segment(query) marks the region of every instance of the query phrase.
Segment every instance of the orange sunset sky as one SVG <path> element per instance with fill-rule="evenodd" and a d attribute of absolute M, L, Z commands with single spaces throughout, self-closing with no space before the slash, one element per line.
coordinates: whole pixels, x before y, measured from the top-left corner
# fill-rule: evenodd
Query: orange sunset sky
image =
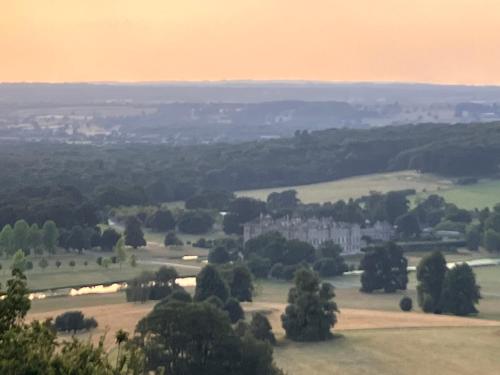
<path fill-rule="evenodd" d="M 174 0 L 0 0 L 0 81 L 142 81 L 251 79 L 255 80 L 286 79 L 344 81 L 400 81 L 481 84 L 500 84 L 500 0 Z"/>

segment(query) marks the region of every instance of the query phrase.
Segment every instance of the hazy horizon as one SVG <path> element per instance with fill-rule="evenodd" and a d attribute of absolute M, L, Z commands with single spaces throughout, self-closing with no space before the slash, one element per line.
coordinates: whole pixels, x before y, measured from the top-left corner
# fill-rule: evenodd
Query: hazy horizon
<path fill-rule="evenodd" d="M 423 0 L 413 3 L 392 0 L 368 1 L 319 0 L 312 4 L 303 0 L 289 1 L 217 0 L 204 4 L 194 0 L 179 2 L 152 0 L 145 3 L 134 0 L 93 0 L 74 2 L 55 0 L 48 4 L 32 0 L 4 1 L 0 18 L 0 48 L 3 54 L 0 82 L 151 82 L 180 81 L 292 81 L 428 83 L 437 84 L 500 85 L 500 50 L 494 47 L 499 45 L 500 3 L 494 0 Z"/>

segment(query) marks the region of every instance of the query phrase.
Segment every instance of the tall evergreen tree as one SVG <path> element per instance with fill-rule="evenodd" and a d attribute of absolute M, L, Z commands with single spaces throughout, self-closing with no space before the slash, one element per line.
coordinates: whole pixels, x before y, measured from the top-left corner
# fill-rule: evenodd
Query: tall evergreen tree
<path fill-rule="evenodd" d="M 15 249 L 13 245 L 13 231 L 12 227 L 8 224 L 6 225 L 5 225 L 0 233 L 0 251 L 10 256 L 11 254 L 12 256 L 15 251 Z"/>
<path fill-rule="evenodd" d="M 52 254 L 55 253 L 59 237 L 59 231 L 54 221 L 49 220 L 45 222 L 42 228 L 42 244 L 46 251 Z"/>
<path fill-rule="evenodd" d="M 24 220 L 18 220 L 15 224 L 13 230 L 13 234 L 12 238 L 13 246 L 16 250 L 20 249 L 27 253 L 29 249 L 28 242 L 28 235 L 29 227 L 28 223 Z"/>
<path fill-rule="evenodd" d="M 336 313 L 338 310 L 337 306 L 333 299 L 335 295 L 333 286 L 329 283 L 320 284 L 319 278 L 317 274 L 307 269 L 300 269 L 295 276 L 295 287 L 290 289 L 288 297 L 288 305 L 284 313 L 281 317 L 283 328 L 285 329 L 287 337 L 296 341 L 321 341 L 326 340 L 332 337 L 331 328 L 337 323 Z"/>
<path fill-rule="evenodd" d="M 441 311 L 441 296 L 444 278 L 447 271 L 446 261 L 441 252 L 434 252 L 433 253 L 422 258 L 417 268 L 417 272 L 416 274 L 418 283 L 417 287 L 418 303 L 424 312 L 432 312 L 436 313 Z"/>

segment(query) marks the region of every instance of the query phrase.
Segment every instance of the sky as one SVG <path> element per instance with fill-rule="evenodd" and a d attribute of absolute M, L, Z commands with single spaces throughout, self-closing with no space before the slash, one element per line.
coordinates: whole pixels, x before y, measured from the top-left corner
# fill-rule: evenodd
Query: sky
<path fill-rule="evenodd" d="M 416 82 L 467 84 L 500 84 L 500 0 L 158 0 L 0 0 L 0 82 L 151 81 L 286 80 Z"/>

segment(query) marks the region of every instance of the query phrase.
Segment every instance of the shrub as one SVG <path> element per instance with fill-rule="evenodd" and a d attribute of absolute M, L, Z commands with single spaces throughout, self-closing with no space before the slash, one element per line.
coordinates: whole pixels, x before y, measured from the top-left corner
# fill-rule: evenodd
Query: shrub
<path fill-rule="evenodd" d="M 179 239 L 174 231 L 169 231 L 166 235 L 164 241 L 164 245 L 167 246 L 174 246 L 183 245 L 183 242 Z"/>
<path fill-rule="evenodd" d="M 407 311 L 411 311 L 413 306 L 413 302 L 411 298 L 407 296 L 405 296 L 401 298 L 399 305 L 401 310 L 406 312 Z"/>
<path fill-rule="evenodd" d="M 55 329 L 60 332 L 69 332 L 71 331 L 75 333 L 81 330 L 88 330 L 98 327 L 97 321 L 93 317 L 85 318 L 84 314 L 80 311 L 68 311 L 56 317 L 54 325 Z"/>

